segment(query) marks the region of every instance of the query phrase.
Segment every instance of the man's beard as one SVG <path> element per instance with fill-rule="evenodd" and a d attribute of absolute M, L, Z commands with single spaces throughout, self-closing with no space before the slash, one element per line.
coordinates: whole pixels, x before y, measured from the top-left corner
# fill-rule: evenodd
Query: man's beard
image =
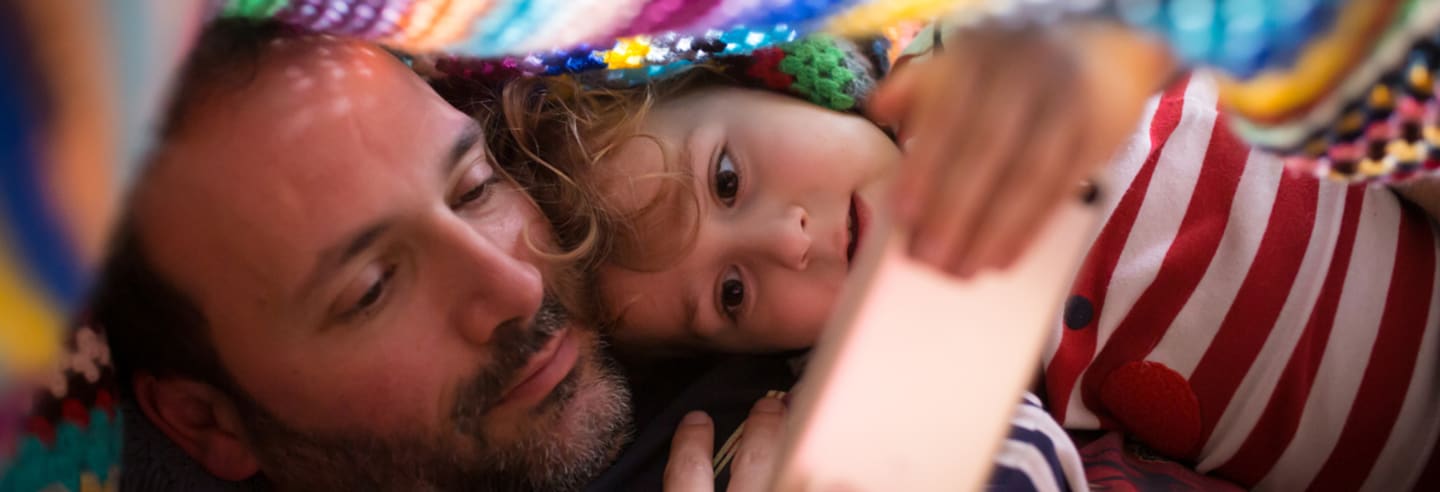
<path fill-rule="evenodd" d="M 496 444 L 484 430 L 486 414 L 499 402 L 508 383 L 512 383 L 534 355 L 567 324 L 568 316 L 559 302 L 548 296 L 529 325 L 513 320 L 498 326 L 492 343 L 493 361 L 463 385 L 450 414 L 454 432 L 415 431 L 381 435 L 365 430 L 317 433 L 292 429 L 243 394 L 236 397 L 252 446 L 268 479 L 287 490 L 577 490 L 599 474 L 614 458 L 628 436 L 630 417 L 628 389 L 603 346 L 580 356 L 574 368 L 531 413 L 534 419 L 525 423 L 514 443 Z M 568 423 L 566 410 L 581 393 L 591 393 L 592 404 Z"/>

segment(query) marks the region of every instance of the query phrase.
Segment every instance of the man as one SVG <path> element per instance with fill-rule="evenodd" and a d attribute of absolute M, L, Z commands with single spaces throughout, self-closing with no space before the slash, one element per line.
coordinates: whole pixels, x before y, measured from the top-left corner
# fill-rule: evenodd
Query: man
<path fill-rule="evenodd" d="M 596 333 L 576 322 L 546 285 L 549 267 L 528 245 L 551 240 L 537 208 L 487 161 L 476 123 L 441 100 L 398 60 L 370 45 L 280 34 L 275 27 L 220 25 L 206 33 L 184 74 L 159 147 L 137 190 L 103 278 L 94 314 L 110 331 L 123 379 L 143 417 L 215 477 L 237 481 L 260 474 L 282 488 L 316 490 L 431 489 L 574 489 L 587 482 L 615 458 L 628 430 L 628 393 L 599 347 Z"/>
<path fill-rule="evenodd" d="M 694 364 L 677 385 L 652 391 L 640 401 L 642 432 L 630 440 L 632 398 L 585 315 L 582 294 L 558 287 L 574 276 L 538 252 L 557 242 L 540 210 L 490 161 L 477 123 L 442 100 L 399 60 L 376 47 L 239 21 L 221 21 L 207 27 L 180 76 L 158 146 L 133 194 L 106 261 L 93 305 L 93 319 L 108 331 L 129 415 L 122 490 L 226 490 L 257 488 L 312 490 L 575 490 L 647 490 L 707 490 L 713 486 L 708 460 L 716 429 L 726 436 L 744 420 L 749 430 L 736 454 L 775 453 L 785 410 L 763 394 L 793 385 L 794 374 L 782 358 L 761 357 Z M 738 459 L 717 480 L 723 486 L 733 474 L 740 490 L 762 490 L 774 464 L 771 459 Z"/>

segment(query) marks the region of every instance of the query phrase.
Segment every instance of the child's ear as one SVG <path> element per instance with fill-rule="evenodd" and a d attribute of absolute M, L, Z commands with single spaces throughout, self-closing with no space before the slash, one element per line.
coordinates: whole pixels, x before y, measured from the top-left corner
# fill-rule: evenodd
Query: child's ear
<path fill-rule="evenodd" d="M 258 460 L 243 437 L 244 432 L 239 415 L 231 398 L 211 385 L 184 378 L 160 378 L 147 373 L 134 375 L 133 386 L 138 405 L 147 418 L 163 433 L 210 473 L 225 480 L 240 481 L 255 475 L 259 470 Z"/>

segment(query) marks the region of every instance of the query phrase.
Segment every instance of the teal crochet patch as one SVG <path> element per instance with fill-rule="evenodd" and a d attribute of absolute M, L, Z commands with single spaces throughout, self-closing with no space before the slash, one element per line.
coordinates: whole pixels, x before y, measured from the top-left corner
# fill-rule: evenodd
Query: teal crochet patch
<path fill-rule="evenodd" d="M 782 45 L 781 49 L 788 55 L 779 64 L 780 71 L 794 77 L 795 81 L 791 88 L 794 92 L 807 98 L 813 103 L 838 111 L 846 111 L 855 107 L 857 103 L 855 96 L 850 93 L 851 85 L 855 78 L 854 68 L 849 66 L 845 52 L 837 46 L 833 40 L 823 37 L 813 37 Z"/>
<path fill-rule="evenodd" d="M 94 408 L 90 412 L 88 425 L 84 428 L 66 420 L 55 427 L 54 446 L 47 446 L 37 436 L 27 435 L 21 437 L 16 455 L 8 468 L 0 472 L 0 492 L 28 492 L 46 489 L 56 485 L 73 492 L 81 491 L 82 474 L 92 474 L 102 483 L 107 483 L 112 470 L 119 465 L 121 440 L 122 416 L 117 412 L 113 419 L 104 409 Z"/>

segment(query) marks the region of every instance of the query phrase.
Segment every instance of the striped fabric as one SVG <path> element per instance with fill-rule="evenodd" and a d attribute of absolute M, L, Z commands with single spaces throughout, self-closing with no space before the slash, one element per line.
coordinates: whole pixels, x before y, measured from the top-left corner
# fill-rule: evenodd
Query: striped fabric
<path fill-rule="evenodd" d="M 995 468 L 986 490 L 1084 491 L 1089 490 L 1079 452 L 1067 434 L 1042 406 L 1037 396 L 1027 393 L 1011 422 L 1009 433 L 995 459 Z"/>
<path fill-rule="evenodd" d="M 1067 429 L 1119 429 L 1170 458 L 1195 463 L 1198 469 L 1261 490 L 1339 489 L 1396 490 L 1412 488 L 1437 467 L 1431 451 L 1440 433 L 1440 389 L 1436 383 L 1436 327 L 1440 325 L 1436 230 L 1430 218 L 1386 188 L 1335 183 L 1285 171 L 1275 158 L 1249 149 L 1217 117 L 1216 87 L 1211 80 L 1199 76 L 1152 101 L 1142 131 L 1124 150 L 1107 177 L 1107 217 L 1072 288 L 1066 311 L 1044 359 L 1050 411 Z"/>

